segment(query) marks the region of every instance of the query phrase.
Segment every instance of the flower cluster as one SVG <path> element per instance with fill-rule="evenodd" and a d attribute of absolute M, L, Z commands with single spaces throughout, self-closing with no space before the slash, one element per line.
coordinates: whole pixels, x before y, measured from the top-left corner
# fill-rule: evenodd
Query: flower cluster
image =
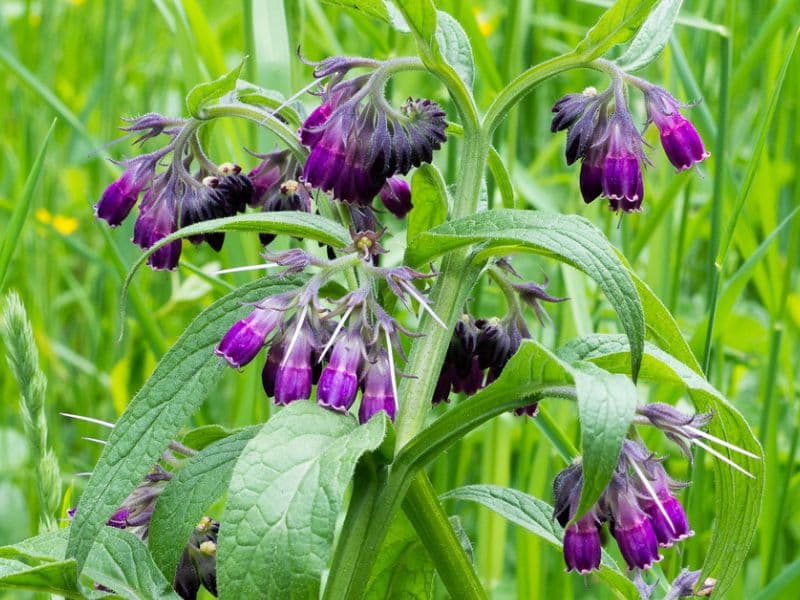
<path fill-rule="evenodd" d="M 501 275 L 502 271 L 518 276 L 506 258 L 497 262 L 494 275 L 502 280 L 507 292 L 512 295 L 509 304 L 509 314 L 502 319 L 495 317 L 476 320 L 471 314 L 463 314 L 456 325 L 439 376 L 432 400 L 436 404 L 448 400 L 450 392 L 471 395 L 497 379 L 509 360 L 517 351 L 523 339 L 530 338 L 531 334 L 519 306 L 519 300 L 530 306 L 534 311 L 540 323 L 544 324 L 547 317 L 539 301 L 561 302 L 567 299 L 553 296 L 546 292 L 548 279 L 543 284 L 510 282 Z M 537 407 L 535 403 L 514 410 L 516 415 L 536 416 Z"/>
<path fill-rule="evenodd" d="M 600 94 L 592 87 L 579 94 L 568 94 L 554 104 L 551 131 L 568 130 L 565 153 L 568 165 L 581 159 L 580 188 L 585 203 L 589 203 L 601 196 L 608 198 L 610 208 L 615 211 L 639 211 L 644 197 L 644 189 L 641 166 L 648 163 L 643 147 L 642 135 L 637 129 L 628 108 L 623 88 L 623 79 L 621 75 L 616 77 L 611 87 Z M 625 79 L 642 91 L 645 99 L 648 125 L 652 121 L 659 130 L 662 146 L 670 162 L 679 170 L 686 170 L 709 156 L 696 129 L 680 112 L 681 104 L 664 89 L 638 78 L 625 75 Z"/>
<path fill-rule="evenodd" d="M 444 111 L 435 103 L 426 99 L 408 99 L 399 112 L 388 105 L 383 95 L 385 77 L 379 68 L 370 74 L 344 79 L 345 75 L 354 67 L 376 67 L 379 63 L 362 59 L 348 59 L 336 57 L 317 64 L 314 73 L 317 78 L 330 78 L 321 95 L 323 101 L 307 118 L 300 131 L 300 141 L 311 150 L 303 170 L 304 177 L 312 186 L 331 193 L 335 199 L 368 206 L 379 192 L 386 206 L 396 214 L 403 214 L 411 208 L 403 195 L 407 193 L 391 183 L 393 176 L 406 174 L 411 168 L 432 160 L 433 151 L 438 149 L 445 140 L 446 119 Z"/>
<path fill-rule="evenodd" d="M 629 569 L 647 569 L 662 558 L 658 547 L 670 547 L 676 542 L 693 535 L 684 509 L 675 495 L 675 491 L 689 484 L 671 480 L 659 459 L 639 442 L 626 439 L 623 444 L 617 467 L 608 485 L 595 505 L 583 515 L 577 515 L 583 481 L 583 470 L 580 462 L 575 462 L 556 476 L 553 487 L 555 517 L 565 528 L 563 551 L 567 570 L 584 574 L 599 569 L 601 558 L 601 526 L 606 522 Z M 751 458 L 755 455 L 715 437 L 700 429 L 709 423 L 711 414 L 688 415 L 667 404 L 653 403 L 638 408 L 638 423 L 657 427 L 669 438 L 677 443 L 683 452 L 691 459 L 689 444 L 698 445 L 749 476 L 751 475 L 699 439 L 715 442 Z"/>
<path fill-rule="evenodd" d="M 358 415 L 362 424 L 382 410 L 393 420 L 397 409 L 397 395 L 394 364 L 394 352 L 404 356 L 398 333 L 409 333 L 386 313 L 377 300 L 371 278 L 378 277 L 384 280 L 389 290 L 405 303 L 412 297 L 425 309 L 428 304 L 412 282 L 429 276 L 405 267 L 381 268 L 372 265 L 372 254 L 381 251 L 375 234 L 357 234 L 350 254 L 334 261 L 326 261 L 296 250 L 266 256 L 269 260 L 287 268 L 286 272 L 298 273 L 308 266 L 322 267 L 322 271 L 300 290 L 270 296 L 254 304 L 252 311 L 228 330 L 217 346 L 216 353 L 237 369 L 253 361 L 265 345 L 268 349 L 261 380 L 266 394 L 280 405 L 310 398 L 315 384 L 317 402 L 322 406 L 342 412 L 349 412 L 360 390 L 362 394 Z M 349 265 L 361 265 L 368 275 L 364 286 L 330 302 L 333 308 L 324 308 L 319 289 L 335 270 Z"/>

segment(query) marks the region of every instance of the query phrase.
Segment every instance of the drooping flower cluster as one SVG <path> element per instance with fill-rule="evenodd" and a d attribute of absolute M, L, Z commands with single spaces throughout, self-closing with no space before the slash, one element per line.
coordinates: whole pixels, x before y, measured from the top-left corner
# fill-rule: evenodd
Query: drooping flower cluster
<path fill-rule="evenodd" d="M 445 140 L 446 119 L 444 111 L 435 103 L 426 99 L 408 99 L 399 112 L 388 105 L 383 95 L 385 77 L 378 68 L 371 74 L 344 79 L 345 75 L 354 67 L 377 67 L 380 63 L 363 59 L 349 59 L 337 57 L 317 63 L 314 74 L 317 78 L 330 78 L 322 94 L 322 104 L 309 115 L 300 131 L 301 142 L 311 150 L 302 174 L 312 186 L 331 193 L 335 199 L 368 206 L 379 192 L 387 208 L 400 216 L 410 209 L 407 193 L 392 176 L 407 174 L 411 168 L 432 160 L 433 153 Z"/>
<path fill-rule="evenodd" d="M 555 114 L 551 124 L 551 132 L 568 130 L 565 154 L 568 165 L 581 159 L 580 188 L 585 203 L 589 203 L 601 196 L 606 197 L 612 210 L 628 212 L 640 210 L 644 195 L 642 166 L 648 163 L 643 147 L 642 135 L 637 129 L 628 108 L 621 77 L 615 77 L 612 86 L 600 94 L 592 87 L 579 94 L 568 94 L 555 103 L 552 110 Z M 644 95 L 647 113 L 647 124 L 653 122 L 659 130 L 663 149 L 671 163 L 679 170 L 686 170 L 709 156 L 696 129 L 680 112 L 681 104 L 665 90 L 638 78 L 625 76 L 625 80 L 641 90 Z"/>
<path fill-rule="evenodd" d="M 600 529 L 606 522 L 629 569 L 647 569 L 662 558 L 658 547 L 670 547 L 676 542 L 693 535 L 684 509 L 675 495 L 675 491 L 689 484 L 671 479 L 658 458 L 639 442 L 626 439 L 623 444 L 617 467 L 607 487 L 595 505 L 583 515 L 576 515 L 583 483 L 583 470 L 580 462 L 574 463 L 557 475 L 553 485 L 555 517 L 565 529 L 563 550 L 567 570 L 584 574 L 599 569 L 601 557 Z M 711 414 L 688 415 L 667 404 L 651 403 L 638 408 L 638 423 L 657 427 L 691 459 L 689 444 L 699 445 L 718 458 L 751 477 L 749 473 L 699 439 L 718 443 L 745 456 L 757 458 L 754 454 L 718 439 L 702 430 L 710 421 Z"/>
<path fill-rule="evenodd" d="M 383 310 L 375 295 L 372 278 L 383 279 L 391 291 L 406 304 L 411 297 L 428 310 L 425 300 L 412 282 L 429 276 L 406 267 L 384 268 L 372 266 L 372 256 L 381 251 L 376 234 L 355 234 L 352 253 L 333 261 L 321 260 L 298 249 L 267 256 L 268 260 L 287 268 L 286 273 L 298 273 L 310 265 L 324 269 L 300 290 L 270 296 L 255 304 L 251 313 L 231 327 L 218 344 L 215 352 L 233 367 L 240 368 L 253 361 L 265 345 L 269 348 L 262 372 L 262 381 L 265 392 L 277 404 L 284 405 L 298 400 L 310 398 L 315 384 L 317 401 L 321 406 L 347 413 L 355 402 L 360 389 L 362 396 L 358 416 L 362 424 L 382 410 L 393 420 L 397 409 L 397 394 L 393 353 L 403 354 L 398 333 L 409 333 Z M 361 265 L 367 275 L 364 286 L 330 302 L 332 309 L 324 308 L 319 286 L 337 269 L 343 266 Z"/>
<path fill-rule="evenodd" d="M 542 284 L 528 283 L 514 283 L 503 278 L 509 292 L 515 296 L 509 307 L 509 314 L 502 319 L 495 317 L 476 320 L 471 314 L 464 314 L 456 324 L 437 383 L 432 400 L 435 404 L 440 402 L 447 401 L 451 392 L 471 395 L 497 379 L 510 359 L 517 351 L 523 339 L 532 337 L 519 307 L 520 300 L 533 309 L 540 323 L 544 324 L 547 317 L 539 301 L 561 302 L 567 299 L 553 296 L 546 292 L 547 280 Z M 497 263 L 496 277 L 502 277 L 500 270 L 518 276 L 506 258 Z M 538 407 L 535 403 L 514 410 L 517 415 L 535 416 Z"/>

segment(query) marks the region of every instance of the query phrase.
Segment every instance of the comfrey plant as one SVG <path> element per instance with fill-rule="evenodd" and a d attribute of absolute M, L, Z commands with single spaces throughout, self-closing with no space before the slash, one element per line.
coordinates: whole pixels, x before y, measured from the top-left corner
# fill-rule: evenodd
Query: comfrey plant
<path fill-rule="evenodd" d="M 567 95 L 555 103 L 552 130 L 567 130 L 566 162 L 582 161 L 578 189 L 587 203 L 603 195 L 613 211 L 634 212 L 642 208 L 648 147 L 630 106 L 629 92 L 644 94 L 643 125 L 656 124 L 667 159 L 681 172 L 710 156 L 695 127 L 680 113 L 685 107 L 662 88 L 630 73 L 654 60 L 667 41 L 676 10 L 670 2 L 615 2 L 572 51 L 529 68 L 500 91 L 483 111 L 471 93 L 475 74 L 469 40 L 458 22 L 426 0 L 370 8 L 413 37 L 419 56 L 392 58 L 332 57 L 313 64 L 313 82 L 289 99 L 239 79 L 240 68 L 189 92 L 186 119 L 150 114 L 129 121 L 124 131 L 152 149 L 120 163 L 123 171 L 96 205 L 96 216 L 114 228 L 136 210 L 133 241 L 145 250 L 127 278 L 146 260 L 154 270 L 179 268 L 183 239 L 221 251 L 226 234 L 258 233 L 263 260 L 217 273 L 270 270 L 203 310 L 164 357 L 114 427 L 71 520 L 63 559 L 80 578 L 117 592 L 144 584 L 132 575 L 110 577 L 97 557 L 124 542 L 153 587 L 191 599 L 201 586 L 223 598 L 431 596 L 434 570 L 454 598 L 484 598 L 490 581 L 481 581 L 464 546 L 471 532 L 447 517 L 453 501 L 479 502 L 562 549 L 567 569 L 595 580 L 594 571 L 624 597 L 685 596 L 715 580 L 715 594 L 724 595 L 744 558 L 758 517 L 763 478 L 759 445 L 739 413 L 708 383 L 672 317 L 595 225 L 575 215 L 572 200 L 562 200 L 560 213 L 516 208 L 513 183 L 493 143 L 495 131 L 518 102 L 545 80 L 574 69 L 592 69 L 611 80 L 608 89 Z M 483 423 L 510 412 L 526 416 L 513 426 L 538 428 L 568 466 L 554 480 L 554 507 L 514 489 L 482 485 L 435 491 L 425 468 Z M 527 281 L 530 253 L 573 267 L 592 280 L 618 318 L 618 333 L 582 335 L 553 350 L 541 341 L 553 337 L 544 304 L 575 302 L 551 290 L 547 276 Z M 234 377 L 254 362 L 261 370 L 264 395 L 278 405 L 267 422 L 232 431 L 215 425 L 186 430 L 187 422 L 223 376 Z M 233 161 L 213 162 L 208 125 L 224 119 L 243 119 L 270 131 L 282 146 Z M 701 449 L 685 482 L 669 477 L 664 455 L 639 438 L 637 427 L 654 426 L 691 459 L 693 447 Z M 717 502 L 714 520 L 694 514 L 679 499 L 693 476 L 712 468 Z M 419 98 L 392 77 L 411 70 L 440 84 L 442 97 Z M 580 429 L 579 449 L 550 408 L 572 401 Z M 698 531 L 688 560 L 700 570 L 681 572 L 673 546 Z M 435 164 L 444 144 L 457 166 L 449 183 Z M 643 399 L 650 394 L 694 403 L 694 411 Z M 600 57 L 629 40 L 631 46 L 614 62 Z M 605 524 L 616 545 L 603 540 Z M 395 569 L 409 576 L 387 579 Z"/>

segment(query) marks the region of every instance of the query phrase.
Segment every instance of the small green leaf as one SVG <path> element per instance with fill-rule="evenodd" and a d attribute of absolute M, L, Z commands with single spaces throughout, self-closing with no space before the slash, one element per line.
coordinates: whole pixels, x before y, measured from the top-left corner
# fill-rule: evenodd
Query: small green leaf
<path fill-rule="evenodd" d="M 635 379 L 639 366 L 645 331 L 644 311 L 631 274 L 618 257 L 614 249 L 602 233 L 586 219 L 573 215 L 562 215 L 540 211 L 498 209 L 483 212 L 446 223 L 430 231 L 421 233 L 410 241 L 406 254 L 408 262 L 413 265 L 423 264 L 438 256 L 460 247 L 483 243 L 485 250 L 478 254 L 478 258 L 524 251 L 536 253 L 559 260 L 581 270 L 596 281 L 616 311 L 634 349 L 631 358 L 631 373 Z"/>
<path fill-rule="evenodd" d="M 220 531 L 217 564 L 220 593 L 231 598 L 317 598 L 321 575 L 330 558 L 336 521 L 342 505 L 344 493 L 360 455 L 379 447 L 385 435 L 385 418 L 376 418 L 361 427 L 350 415 L 338 414 L 310 402 L 298 401 L 278 412 L 246 446 L 234 468 Z"/>
<path fill-rule="evenodd" d="M 680 11 L 682 0 L 661 0 L 652 11 L 639 30 L 622 56 L 615 61 L 620 68 L 628 72 L 632 72 L 643 68 L 656 59 L 668 42 L 674 25 Z"/>
<path fill-rule="evenodd" d="M 716 448 L 756 477 L 752 480 L 718 460 L 714 461 L 716 491 L 714 528 L 703 568 L 704 573 L 717 579 L 715 593 L 723 596 L 741 570 L 756 531 L 764 485 L 764 461 L 747 458 L 730 452 L 723 448 Z M 762 456 L 761 447 L 744 419 L 725 397 L 692 368 L 647 342 L 640 375 L 641 381 L 681 386 L 685 388 L 698 410 L 713 410 L 714 416 L 708 428 L 711 434 L 757 455 Z M 589 360 L 608 371 L 623 372 L 627 364 L 629 345 L 622 335 L 594 335 L 574 340 L 559 350 L 558 355 L 568 360 Z"/>
<path fill-rule="evenodd" d="M 299 279 L 289 278 L 278 282 L 263 278 L 223 297 L 200 314 L 188 327 L 175 344 L 162 359 L 145 385 L 132 400 L 114 428 L 84 492 L 71 527 L 67 556 L 75 558 L 81 571 L 94 540 L 107 519 L 158 460 L 168 443 L 174 439 L 183 424 L 198 408 L 226 368 L 220 358 L 214 355 L 214 348 L 229 327 L 251 309 L 245 303 L 292 289 L 299 284 Z"/>
<path fill-rule="evenodd" d="M 397 598 L 412 600 L 428 600 L 433 592 L 434 564 L 410 523 L 402 512 L 398 512 L 393 520 L 374 565 L 369 582 L 363 596 L 366 600 L 391 600 Z"/>
<path fill-rule="evenodd" d="M 493 485 L 469 485 L 452 490 L 442 495 L 441 500 L 464 500 L 479 503 L 514 523 L 530 531 L 556 547 L 563 548 L 563 531 L 554 518 L 554 511 L 551 505 L 537 498 L 516 490 Z M 622 594 L 626 598 L 633 600 L 639 599 L 639 595 L 633 583 L 621 572 L 612 557 L 603 551 L 599 576 Z"/>
<path fill-rule="evenodd" d="M 209 507 L 224 494 L 228 486 L 235 463 L 244 447 L 257 432 L 257 427 L 249 427 L 210 445 L 189 460 L 166 486 L 158 500 L 154 509 L 149 530 L 148 546 L 156 563 L 167 578 L 173 578 L 183 550 L 192 532 Z"/>
<path fill-rule="evenodd" d="M 188 431 L 181 439 L 182 443 L 192 449 L 199 451 L 212 444 L 228 437 L 241 430 L 230 429 L 216 424 L 211 424 L 198 427 Z"/>
<path fill-rule="evenodd" d="M 456 72 L 469 90 L 473 87 L 475 67 L 471 45 L 468 36 L 458 21 L 449 14 L 443 11 L 438 11 L 437 25 L 435 38 L 442 57 Z"/>
<path fill-rule="evenodd" d="M 587 61 L 597 58 L 614 46 L 628 41 L 636 32 L 646 19 L 656 0 L 618 0 L 606 10 L 580 43 L 574 48 L 577 54 Z"/>
<path fill-rule="evenodd" d="M 445 222 L 448 211 L 448 196 L 445 182 L 440 172 L 433 164 L 423 164 L 414 171 L 411 180 L 411 195 L 413 208 L 408 215 L 407 240 L 408 245 L 418 235 Z"/>
<path fill-rule="evenodd" d="M 193 117 L 199 119 L 203 119 L 203 107 L 236 88 L 236 84 L 244 63 L 242 60 L 239 65 L 224 75 L 210 82 L 199 84 L 190 90 L 186 98 L 186 103 L 189 114 Z"/>

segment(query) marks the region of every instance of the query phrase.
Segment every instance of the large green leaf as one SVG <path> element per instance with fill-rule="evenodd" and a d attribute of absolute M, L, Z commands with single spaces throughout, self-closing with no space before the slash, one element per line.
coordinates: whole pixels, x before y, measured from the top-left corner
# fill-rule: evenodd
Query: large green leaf
<path fill-rule="evenodd" d="M 149 530 L 148 544 L 154 560 L 166 577 L 173 578 L 183 550 L 193 530 L 210 506 L 226 492 L 235 463 L 244 447 L 257 432 L 257 427 L 248 427 L 206 447 L 181 468 L 164 489 L 155 506 Z"/>
<path fill-rule="evenodd" d="M 247 445 L 236 464 L 231 480 L 220 531 L 217 564 L 220 593 L 232 598 L 317 598 L 321 576 L 330 558 L 336 520 L 342 505 L 344 493 L 360 455 L 379 447 L 385 435 L 386 419 L 376 417 L 362 427 L 350 416 L 327 410 L 311 402 L 300 401 L 292 404 L 275 415 Z"/>
<path fill-rule="evenodd" d="M 600 231 L 584 218 L 572 215 L 562 215 L 538 211 L 498 209 L 483 212 L 446 223 L 413 239 L 407 250 L 407 257 L 410 263 L 419 265 L 459 247 L 483 243 L 487 249 L 478 256 L 499 255 L 523 251 L 533 252 L 557 259 L 579 269 L 597 281 L 616 311 L 634 349 L 631 358 L 631 371 L 635 379 L 639 366 L 645 331 L 644 312 L 631 274 L 618 257 L 614 249 Z"/>
<path fill-rule="evenodd" d="M 113 430 L 89 481 L 72 524 L 67 556 L 76 558 L 78 569 L 82 569 L 94 539 L 107 519 L 158 460 L 169 442 L 175 439 L 181 427 L 198 408 L 226 368 L 221 360 L 214 355 L 214 348 L 229 327 L 252 309 L 244 304 L 264 297 L 289 290 L 298 285 L 299 279 L 290 278 L 278 281 L 263 278 L 227 295 L 202 312 L 191 324 L 162 359 L 145 385 L 132 400 Z"/>
<path fill-rule="evenodd" d="M 130 532 L 104 526 L 93 545 L 80 584 L 78 580 L 75 559 L 64 559 L 69 531 L 65 529 L 43 534 L 11 546 L 0 548 L 0 589 L 5 588 L 47 592 L 73 598 L 91 597 L 97 595 L 92 586 L 96 583 L 114 591 L 117 596 L 132 600 L 166 599 L 177 600 L 177 596 L 156 566 L 144 544 Z"/>
<path fill-rule="evenodd" d="M 656 59 L 668 42 L 682 5 L 682 0 L 660 0 L 658 4 L 652 11 L 639 30 L 624 53 L 615 61 L 624 70 L 630 72 L 643 68 Z"/>
<path fill-rule="evenodd" d="M 491 485 L 469 485 L 452 490 L 442 495 L 441 500 L 464 500 L 479 503 L 514 523 L 530 531 L 558 548 L 563 548 L 563 530 L 555 520 L 553 507 L 544 501 L 514 489 Z M 619 569 L 613 558 L 603 551 L 599 576 L 622 594 L 625 598 L 638 599 L 639 595 L 634 585 Z"/>
<path fill-rule="evenodd" d="M 753 474 L 756 479 L 751 479 L 719 461 L 714 461 L 715 483 L 715 521 L 703 572 L 718 579 L 715 591 L 722 597 L 740 571 L 755 533 L 761 506 L 764 482 L 764 466 L 762 461 L 745 457 L 722 448 L 716 448 L 721 452 Z M 682 386 L 691 398 L 698 410 L 713 410 L 714 417 L 709 426 L 709 433 L 757 455 L 762 455 L 761 447 L 741 414 L 727 401 L 725 397 L 694 370 L 648 342 L 646 346 L 640 377 L 643 381 Z M 566 360 L 588 360 L 609 371 L 624 372 L 627 364 L 629 347 L 626 338 L 618 335 L 596 335 L 575 339 L 557 353 Z"/>
<path fill-rule="evenodd" d="M 363 596 L 366 600 L 391 600 L 397 598 L 403 598 L 409 600 L 427 600 L 431 597 L 433 590 L 434 564 L 410 523 L 401 511 L 397 513 L 393 520 L 374 565 L 369 582 Z"/>
<path fill-rule="evenodd" d="M 424 44 L 424 48 L 430 50 L 433 43 L 437 27 L 437 11 L 433 0 L 415 0 L 411 2 L 404 0 L 394 0 L 394 4 L 402 15 L 406 23 L 412 31 L 420 40 Z"/>
<path fill-rule="evenodd" d="M 623 43 L 630 39 L 635 34 L 647 17 L 656 0 L 618 0 L 603 13 L 597 22 L 575 48 L 575 52 L 587 61 L 599 57 L 615 45 Z"/>

